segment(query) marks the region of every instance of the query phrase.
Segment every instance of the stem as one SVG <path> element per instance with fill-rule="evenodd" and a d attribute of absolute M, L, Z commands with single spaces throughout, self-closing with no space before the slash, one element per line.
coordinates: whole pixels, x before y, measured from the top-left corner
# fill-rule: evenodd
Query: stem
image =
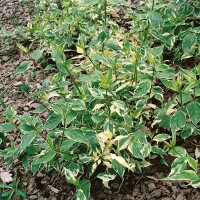
<path fill-rule="evenodd" d="M 115 56 L 114 67 L 115 78 L 115 82 L 117 79 L 117 69 L 116 68 L 117 58 Z"/>
<path fill-rule="evenodd" d="M 106 28 L 107 24 L 107 12 L 106 14 L 107 8 L 107 0 L 104 0 L 104 25 Z"/>
<path fill-rule="evenodd" d="M 107 0 L 104 0 L 104 26 L 107 27 L 107 12 L 106 14 L 107 8 Z M 102 47 L 102 52 L 104 52 L 104 48 L 105 46 L 103 42 Z"/>
<path fill-rule="evenodd" d="M 154 10 L 155 2 L 155 0 L 153 0 L 152 5 L 152 12 Z"/>
<path fill-rule="evenodd" d="M 96 66 L 93 61 L 87 53 L 85 50 L 85 54 L 86 56 L 90 61 L 95 69 L 96 69 Z"/>
<path fill-rule="evenodd" d="M 63 121 L 64 119 L 64 126 L 63 131 L 61 136 L 61 140 L 59 146 L 59 150 L 63 142 L 64 138 L 64 133 L 66 126 L 66 117 L 64 117 Z"/>
<path fill-rule="evenodd" d="M 180 91 L 180 95 L 181 107 L 183 107 L 183 102 L 182 97 L 183 99 L 182 95 L 182 91 L 180 89 L 179 93 Z"/>
<path fill-rule="evenodd" d="M 152 82 L 150 90 L 149 95 L 151 95 L 152 88 L 155 74 L 155 66 L 153 64 L 152 69 L 153 72 L 152 77 Z"/>
<path fill-rule="evenodd" d="M 79 88 L 77 83 L 74 77 L 68 67 L 66 65 L 66 69 L 70 77 L 76 88 L 81 96 L 83 95 Z"/>
<path fill-rule="evenodd" d="M 109 105 L 110 103 L 108 99 L 108 89 L 106 89 L 106 103 L 108 110 L 108 115 L 109 121 L 111 116 L 110 107 Z"/>
<path fill-rule="evenodd" d="M 136 85 L 137 84 L 138 74 L 137 66 L 137 62 L 136 62 L 134 74 L 132 83 L 132 87 L 133 86 L 134 81 Z"/>

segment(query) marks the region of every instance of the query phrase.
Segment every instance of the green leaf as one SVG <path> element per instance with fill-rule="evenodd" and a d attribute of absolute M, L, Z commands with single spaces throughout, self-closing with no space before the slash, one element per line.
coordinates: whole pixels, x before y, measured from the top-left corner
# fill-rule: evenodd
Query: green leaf
<path fill-rule="evenodd" d="M 195 125 L 200 121 L 200 103 L 196 102 L 192 102 L 188 104 L 186 108 L 187 108 L 187 111 L 190 117 L 190 118 Z"/>
<path fill-rule="evenodd" d="M 77 186 L 76 196 L 77 200 L 88 200 L 90 195 L 90 181 L 88 180 L 81 180 L 79 183 L 78 188 Z"/>
<path fill-rule="evenodd" d="M 120 5 L 129 7 L 131 5 L 124 0 L 110 0 L 110 2 L 116 5 Z"/>
<path fill-rule="evenodd" d="M 59 52 L 63 50 L 60 50 L 63 48 L 61 47 L 57 47 L 57 50 L 52 44 L 51 49 L 51 54 L 52 58 L 55 62 L 60 63 L 64 62 L 64 57 L 63 53 Z"/>
<path fill-rule="evenodd" d="M 162 19 L 162 15 L 160 13 L 153 11 L 152 11 L 148 13 L 148 18 L 150 23 L 152 27 L 152 28 L 157 29 L 159 29 L 161 26 L 163 20 Z"/>
<path fill-rule="evenodd" d="M 76 120 L 77 112 L 76 111 L 72 110 L 69 112 L 68 113 L 65 119 L 65 123 L 66 125 L 71 123 L 75 118 Z"/>
<path fill-rule="evenodd" d="M 116 159 L 112 160 L 112 166 L 115 171 L 119 174 L 122 179 L 124 175 L 124 173 L 126 168 L 117 161 L 115 160 Z"/>
<path fill-rule="evenodd" d="M 188 185 L 190 185 L 195 188 L 200 188 L 200 177 L 199 179 L 191 181 L 192 182 Z"/>
<path fill-rule="evenodd" d="M 29 168 L 29 156 L 27 155 L 25 155 L 22 160 L 22 164 L 25 170 L 28 170 Z"/>
<path fill-rule="evenodd" d="M 38 60 L 42 57 L 42 51 L 41 51 L 38 49 L 37 49 L 33 51 L 30 55 L 33 59 L 37 61 Z"/>
<path fill-rule="evenodd" d="M 26 192 L 24 190 L 18 189 L 17 189 L 16 193 L 24 198 L 26 198 Z"/>
<path fill-rule="evenodd" d="M 122 48 L 118 45 L 110 42 L 106 44 L 107 47 L 115 51 L 120 51 L 121 49 Z"/>
<path fill-rule="evenodd" d="M 152 146 L 152 152 L 157 154 L 160 155 L 166 155 L 166 152 L 162 149 L 158 147 L 154 146 Z"/>
<path fill-rule="evenodd" d="M 13 131 L 15 128 L 14 124 L 10 122 L 6 123 L 0 124 L 0 132 L 6 132 Z"/>
<path fill-rule="evenodd" d="M 131 141 L 130 142 L 130 143 L 128 147 L 128 150 L 132 153 L 134 157 L 141 159 L 143 158 L 142 152 L 143 146 L 142 144 L 137 141 L 133 140 Z"/>
<path fill-rule="evenodd" d="M 199 34 L 200 34 L 200 26 L 197 27 L 193 28 L 192 27 L 191 32 L 193 32 Z"/>
<path fill-rule="evenodd" d="M 173 133 L 174 133 L 178 130 L 182 128 L 185 124 L 186 120 L 186 116 L 184 112 L 182 111 L 178 111 L 171 117 L 170 121 L 170 125 L 172 132 Z"/>
<path fill-rule="evenodd" d="M 173 174 L 178 174 L 176 173 L 183 171 L 187 169 L 187 160 L 186 156 L 182 156 L 184 157 L 177 157 L 173 162 L 171 165 L 171 171 L 169 175 L 169 177 L 175 175 Z"/>
<path fill-rule="evenodd" d="M 31 143 L 35 138 L 37 136 L 37 132 L 33 131 L 31 132 L 29 132 L 24 135 L 23 136 L 21 140 L 21 143 L 19 147 L 21 152 L 25 150 Z"/>
<path fill-rule="evenodd" d="M 151 143 L 148 143 L 144 145 L 142 151 L 143 158 L 146 158 L 150 153 L 152 149 L 151 145 L 149 144 Z"/>
<path fill-rule="evenodd" d="M 173 176 L 168 177 L 163 179 L 164 180 L 198 180 L 199 178 L 199 177 L 194 171 L 190 170 L 186 170 L 182 171 L 173 175 Z"/>
<path fill-rule="evenodd" d="M 137 85 L 133 95 L 134 98 L 139 98 L 145 95 L 150 91 L 151 85 L 151 81 L 149 80 L 145 80 L 141 82 Z"/>
<path fill-rule="evenodd" d="M 16 113 L 16 111 L 9 105 L 5 112 L 6 116 L 6 120 L 11 121 L 13 120 L 14 116 Z"/>
<path fill-rule="evenodd" d="M 173 156 L 175 157 L 179 157 L 186 156 L 187 152 L 186 151 L 183 147 L 179 146 L 177 146 L 175 147 L 171 149 L 170 149 L 168 153 Z"/>
<path fill-rule="evenodd" d="M 86 0 L 81 3 L 83 6 L 91 6 L 95 4 L 100 3 L 101 0 Z"/>
<path fill-rule="evenodd" d="M 18 67 L 16 70 L 16 74 L 20 74 L 25 72 L 33 63 L 32 61 L 23 61 Z"/>
<path fill-rule="evenodd" d="M 176 83 L 174 81 L 170 80 L 161 79 L 161 81 L 166 87 L 175 91 L 178 91 L 178 87 Z"/>
<path fill-rule="evenodd" d="M 164 141 L 169 139 L 172 137 L 170 135 L 166 134 L 159 134 L 157 135 L 152 139 L 158 142 Z"/>
<path fill-rule="evenodd" d="M 193 46 L 197 43 L 197 38 L 195 34 L 194 33 L 190 33 L 188 34 L 183 38 L 182 47 L 184 52 L 187 52 L 191 50 Z"/>
<path fill-rule="evenodd" d="M 158 56 L 162 55 L 164 49 L 164 45 L 159 46 L 155 47 L 154 46 L 153 51 L 154 55 Z"/>
<path fill-rule="evenodd" d="M 197 173 L 198 167 L 198 161 L 193 158 L 189 155 L 188 154 L 187 158 L 189 166 Z"/>
<path fill-rule="evenodd" d="M 45 128 L 49 130 L 51 130 L 55 128 L 61 121 L 62 120 L 62 116 L 60 115 L 58 115 L 53 112 L 52 114 L 51 112 L 51 114 L 47 120 L 45 124 Z"/>
<path fill-rule="evenodd" d="M 113 175 L 104 173 L 99 173 L 101 174 L 98 174 L 97 178 L 101 179 L 103 183 L 104 187 L 108 188 L 109 189 L 110 189 L 109 184 L 108 186 L 109 181 L 114 180 L 116 176 L 117 175 Z"/>
<path fill-rule="evenodd" d="M 81 143 L 83 143 L 88 145 L 88 141 L 85 136 L 81 130 L 76 128 L 70 127 L 71 128 L 67 128 L 64 132 L 65 136 L 69 138 L 74 141 Z"/>
<path fill-rule="evenodd" d="M 184 139 L 188 138 L 192 133 L 193 132 L 193 128 L 191 124 L 189 123 L 187 123 L 184 127 L 182 131 L 181 132 L 181 137 Z"/>
<path fill-rule="evenodd" d="M 50 161 L 55 157 L 56 153 L 54 150 L 50 149 L 47 151 L 43 151 L 38 158 L 34 161 L 33 161 L 32 165 L 36 165 L 48 162 Z"/>

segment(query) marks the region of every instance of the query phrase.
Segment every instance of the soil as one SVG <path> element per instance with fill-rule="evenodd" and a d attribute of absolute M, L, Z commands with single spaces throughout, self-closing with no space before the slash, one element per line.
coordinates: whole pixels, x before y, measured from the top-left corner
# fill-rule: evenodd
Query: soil
<path fill-rule="evenodd" d="M 124 179 L 123 181 L 119 176 L 115 181 L 110 182 L 110 189 L 106 189 L 102 184 L 100 180 L 96 179 L 92 180 L 91 195 L 90 200 L 149 200 L 147 199 L 155 200 L 159 199 L 166 200 L 200 200 L 200 190 L 189 187 L 187 182 L 182 182 L 162 181 L 161 179 L 168 175 L 170 169 L 171 168 L 160 164 L 160 159 L 158 158 L 152 161 L 152 166 L 140 173 L 136 172 L 134 173 L 126 172 Z M 10 103 L 18 112 L 30 112 L 37 107 L 39 101 L 36 96 L 37 90 L 36 85 L 41 83 L 47 75 L 43 73 L 37 73 L 37 69 L 41 68 L 39 63 L 34 72 L 30 70 L 26 73 L 22 75 L 15 75 L 15 71 L 17 67 L 21 62 L 29 59 L 29 57 L 18 50 L 15 45 L 7 46 L 2 42 L 0 42 L 0 113 L 2 113 Z M 34 175 L 30 172 L 25 172 L 21 165 L 20 161 L 16 160 L 14 165 L 10 170 L 14 178 L 20 177 L 20 187 L 27 191 L 27 199 L 48 200 L 71 200 L 75 199 L 75 188 L 72 186 L 67 184 L 65 178 L 54 171 L 46 173 L 41 171 Z M 17 0 L 0 0 L 0 27 L 3 26 L 11 30 L 17 26 L 18 27 L 26 24 L 31 19 L 33 8 L 33 3 L 26 4 L 22 4 Z M 9 135 L 9 139 L 17 143 L 19 139 L 17 134 Z M 194 154 L 195 149 L 186 144 L 187 149 L 190 154 Z M 25 92 L 20 89 L 22 85 L 27 85 L 29 89 Z M 166 158 L 168 165 L 172 162 L 172 158 Z M 190 142 L 200 143 L 195 138 Z M 4 168 L 3 161 L 0 159 L 1 167 Z M 17 197 L 13 197 L 14 200 L 20 199 Z M 14 17 L 18 20 L 13 22 Z M 1 122 L 1 115 L 0 116 L 0 124 Z"/>

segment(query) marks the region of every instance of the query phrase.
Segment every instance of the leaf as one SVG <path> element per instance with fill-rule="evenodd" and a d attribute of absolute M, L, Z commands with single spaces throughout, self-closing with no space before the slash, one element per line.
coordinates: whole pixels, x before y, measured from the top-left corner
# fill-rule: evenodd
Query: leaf
<path fill-rule="evenodd" d="M 76 194 L 77 200 L 88 200 L 90 195 L 90 181 L 88 180 L 81 180 L 79 183 L 79 184 L 77 188 Z"/>
<path fill-rule="evenodd" d="M 152 139 L 158 142 L 167 140 L 171 138 L 171 136 L 167 134 L 159 134 L 157 135 Z"/>
<path fill-rule="evenodd" d="M 15 128 L 14 124 L 9 122 L 7 123 L 0 124 L 0 132 L 6 132 L 13 131 Z"/>
<path fill-rule="evenodd" d="M 173 133 L 174 133 L 178 130 L 182 128 L 185 124 L 186 120 L 186 116 L 184 112 L 182 111 L 178 111 L 171 117 L 170 121 L 170 125 L 172 132 Z"/>
<path fill-rule="evenodd" d="M 0 177 L 3 182 L 4 183 L 8 183 L 12 181 L 13 181 L 12 174 L 8 172 L 10 171 L 7 172 L 5 171 L 1 171 L 0 173 Z"/>
<path fill-rule="evenodd" d="M 130 143 L 128 147 L 128 150 L 132 153 L 134 157 L 141 159 L 143 159 L 142 151 L 143 147 L 143 146 L 140 142 L 133 140 L 131 141 L 130 142 Z"/>
<path fill-rule="evenodd" d="M 17 189 L 16 193 L 24 198 L 26 198 L 26 192 L 24 190 L 18 189 Z"/>
<path fill-rule="evenodd" d="M 181 137 L 184 139 L 188 138 L 192 133 L 193 132 L 193 128 L 191 124 L 189 123 L 187 123 L 184 127 L 182 131 L 181 132 Z"/>
<path fill-rule="evenodd" d="M 161 81 L 166 87 L 175 91 L 178 91 L 178 87 L 176 83 L 174 81 L 170 80 L 161 79 Z"/>
<path fill-rule="evenodd" d="M 131 5 L 124 0 L 110 0 L 110 2 L 116 5 L 120 5 L 130 7 Z"/>
<path fill-rule="evenodd" d="M 157 29 L 159 29 L 161 26 L 163 20 L 162 19 L 162 15 L 160 13 L 153 11 L 152 11 L 148 13 L 148 18 L 150 23 L 152 27 L 152 28 Z"/>
<path fill-rule="evenodd" d="M 97 178 L 101 179 L 103 183 L 103 184 L 106 188 L 110 189 L 109 184 L 108 186 L 109 181 L 114 180 L 116 176 L 117 175 L 113 175 L 104 173 L 99 173 L 101 174 L 98 174 Z"/>
<path fill-rule="evenodd" d="M 184 52 L 187 52 L 191 50 L 193 46 L 197 43 L 197 38 L 195 34 L 194 33 L 190 33 L 188 34 L 183 38 L 182 47 Z"/>
<path fill-rule="evenodd" d="M 189 166 L 197 173 L 198 167 L 198 161 L 193 158 L 189 155 L 188 154 L 187 158 Z"/>
<path fill-rule="evenodd" d="M 37 61 L 38 60 L 42 57 L 42 51 L 41 51 L 38 49 L 37 49 L 33 51 L 30 55 L 33 59 Z"/>
<path fill-rule="evenodd" d="M 195 152 L 195 156 L 197 160 L 200 156 L 200 152 L 198 148 L 196 147 Z"/>
<path fill-rule="evenodd" d="M 122 179 L 124 175 L 124 173 L 126 168 L 117 161 L 115 160 L 116 159 L 112 160 L 112 166 L 115 171 L 119 174 Z"/>
<path fill-rule="evenodd" d="M 199 177 L 194 171 L 190 170 L 186 170 L 182 171 L 173 175 L 173 176 L 168 177 L 163 179 L 164 180 L 198 180 L 199 178 Z"/>
<path fill-rule="evenodd" d="M 173 162 L 171 165 L 171 171 L 169 175 L 169 177 L 173 176 L 173 175 L 178 173 L 187 169 L 187 157 L 183 156 L 184 157 L 177 157 Z"/>
<path fill-rule="evenodd" d="M 6 116 L 6 120 L 11 121 L 13 120 L 14 116 L 16 113 L 16 111 L 9 105 L 5 112 Z"/>
<path fill-rule="evenodd" d="M 118 45 L 110 42 L 111 43 L 107 43 L 106 46 L 111 49 L 115 51 L 120 51 L 121 49 L 122 48 Z"/>
<path fill-rule="evenodd" d="M 64 132 L 65 136 L 69 138 L 74 141 L 81 143 L 83 143 L 88 145 L 88 141 L 85 136 L 81 130 L 76 128 L 70 127 L 71 128 L 67 128 Z"/>
<path fill-rule="evenodd" d="M 55 128 L 61 121 L 62 120 L 62 116 L 54 113 L 54 111 L 49 117 L 46 122 L 45 124 L 45 128 L 49 130 L 51 130 Z"/>
<path fill-rule="evenodd" d="M 171 149 L 170 149 L 168 153 L 173 156 L 178 157 L 186 156 L 187 152 L 186 151 L 183 147 L 179 146 L 177 146 L 175 147 Z"/>
<path fill-rule="evenodd" d="M 105 104 L 96 104 L 92 110 L 93 111 L 99 110 L 101 108 L 105 106 Z"/>
<path fill-rule="evenodd" d="M 21 152 L 25 150 L 31 143 L 35 138 L 37 136 L 37 132 L 33 131 L 31 132 L 29 132 L 24 135 L 23 136 L 21 140 L 21 143 L 19 147 L 21 151 Z"/>
<path fill-rule="evenodd" d="M 200 179 L 195 180 L 191 181 L 191 182 L 192 183 L 188 184 L 195 188 L 200 188 Z"/>
<path fill-rule="evenodd" d="M 187 110 L 188 113 L 192 121 L 195 125 L 200 121 L 200 103 L 196 102 L 192 102 L 190 103 L 186 106 Z"/>
<path fill-rule="evenodd" d="M 22 164 L 25 170 L 28 171 L 30 165 L 29 164 L 29 156 L 27 155 L 25 155 L 22 160 Z"/>
<path fill-rule="evenodd" d="M 18 67 L 16 70 L 16 74 L 20 74 L 25 72 L 33 63 L 32 61 L 23 61 Z"/>
<path fill-rule="evenodd" d="M 115 160 L 125 167 L 129 169 L 131 169 L 129 165 L 125 160 L 123 157 L 119 156 L 118 156 L 115 154 L 110 154 L 111 158 Z"/>
<path fill-rule="evenodd" d="M 65 123 L 66 125 L 71 123 L 74 119 L 76 119 L 77 114 L 78 113 L 72 110 L 70 110 L 66 116 L 65 119 Z"/>
<path fill-rule="evenodd" d="M 77 52 L 77 53 L 81 54 L 85 54 L 85 50 L 82 48 L 78 46 L 76 46 Z"/>
<path fill-rule="evenodd" d="M 151 86 L 151 82 L 150 80 L 146 80 L 141 82 L 136 86 L 136 88 L 133 95 L 134 98 L 139 98 L 145 95 L 150 91 Z"/>
<path fill-rule="evenodd" d="M 49 161 L 50 161 L 55 157 L 56 153 L 54 150 L 50 149 L 47 151 L 43 151 L 41 155 L 40 153 L 40 156 L 34 161 L 33 161 L 32 165 L 36 165 L 48 162 Z"/>
<path fill-rule="evenodd" d="M 150 153 L 152 149 L 151 145 L 149 144 L 151 143 L 148 143 L 144 145 L 142 151 L 143 158 L 147 157 Z"/>
<path fill-rule="evenodd" d="M 166 155 L 166 152 L 162 149 L 158 147 L 154 146 L 152 146 L 152 152 L 157 154 L 160 155 Z"/>
<path fill-rule="evenodd" d="M 51 56 L 54 61 L 58 63 L 62 63 L 64 60 L 64 56 L 59 50 L 63 49 L 62 48 L 62 46 L 54 47 L 52 44 L 51 49 Z"/>
<path fill-rule="evenodd" d="M 90 5 L 91 6 L 95 4 L 100 3 L 100 0 L 86 0 L 82 2 L 82 5 L 85 6 L 89 6 Z"/>

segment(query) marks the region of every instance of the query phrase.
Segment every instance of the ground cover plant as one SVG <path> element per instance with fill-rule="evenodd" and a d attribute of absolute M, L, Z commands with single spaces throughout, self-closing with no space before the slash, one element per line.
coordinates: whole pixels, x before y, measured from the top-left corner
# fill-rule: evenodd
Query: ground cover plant
<path fill-rule="evenodd" d="M 141 5 L 135 6 L 123 0 L 92 0 L 80 1 L 76 0 L 66 1 L 48 1 L 42 0 L 36 2 L 36 13 L 34 18 L 24 30 L 26 40 L 31 41 L 28 45 L 11 34 L 7 35 L 4 28 L 1 32 L 2 38 L 12 38 L 18 48 L 30 56 L 30 60 L 22 62 L 16 70 L 16 74 L 24 73 L 28 68 L 34 70 L 35 62 L 40 62 L 51 72 L 48 78 L 43 81 L 42 85 L 38 85 L 38 94 L 41 100 L 41 105 L 35 109 L 33 116 L 28 113 L 19 114 L 10 105 L 6 110 L 3 116 L 4 123 L 0 124 L 1 140 L 1 146 L 5 144 L 8 134 L 19 131 L 21 136 L 21 141 L 18 145 L 10 141 L 10 145 L 0 151 L 0 156 L 5 159 L 7 171 L 16 159 L 20 159 L 25 170 L 30 170 L 34 174 L 39 171 L 49 171 L 54 170 L 64 175 L 68 183 L 76 186 L 76 199 L 89 199 L 92 180 L 96 178 L 101 179 L 105 187 L 109 188 L 109 182 L 119 176 L 123 179 L 125 172 L 134 173 L 150 166 L 153 160 L 158 157 L 162 165 L 168 165 L 166 157 L 172 157 L 171 172 L 164 180 L 186 180 L 190 186 L 197 188 L 200 186 L 199 166 L 199 144 L 192 144 L 195 149 L 195 153 L 192 157 L 182 145 L 183 141 L 190 142 L 190 138 L 199 138 L 200 110 L 200 53 L 200 2 L 179 0 L 172 4 L 170 1 L 143 1 Z M 123 25 L 111 16 L 116 15 L 116 11 L 126 9 L 126 13 L 123 13 Z M 14 192 L 9 190 L 4 196 L 12 196 Z M 21 196 L 25 196 L 23 191 L 16 190 Z M 46 120 L 41 113 L 48 112 Z M 10 188 L 4 184 L 5 188 Z"/>

